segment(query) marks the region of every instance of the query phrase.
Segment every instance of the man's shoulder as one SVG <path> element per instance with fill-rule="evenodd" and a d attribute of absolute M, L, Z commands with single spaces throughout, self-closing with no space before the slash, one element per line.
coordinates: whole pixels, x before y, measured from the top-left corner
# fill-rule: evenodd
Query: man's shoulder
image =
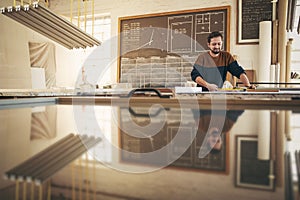
<path fill-rule="evenodd" d="M 207 51 L 203 52 L 199 53 L 199 54 L 197 58 L 198 61 L 203 60 L 208 60 L 206 59 L 210 58 L 209 52 Z"/>
<path fill-rule="evenodd" d="M 198 56 L 199 57 L 204 57 L 209 56 L 209 55 L 208 51 L 203 51 L 205 52 L 200 52 Z"/>
<path fill-rule="evenodd" d="M 226 51 L 220 51 L 220 54 L 226 56 L 232 56 L 231 53 L 230 53 Z"/>
<path fill-rule="evenodd" d="M 236 60 L 234 58 L 232 55 L 232 54 L 226 51 L 221 51 L 220 53 L 220 57 L 225 60 L 226 63 L 231 63 Z"/>

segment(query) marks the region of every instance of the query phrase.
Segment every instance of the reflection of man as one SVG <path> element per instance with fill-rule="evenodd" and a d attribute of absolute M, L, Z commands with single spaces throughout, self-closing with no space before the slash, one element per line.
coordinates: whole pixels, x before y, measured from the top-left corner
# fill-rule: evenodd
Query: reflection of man
<path fill-rule="evenodd" d="M 211 110 L 205 110 L 195 111 L 194 109 L 194 117 L 199 119 L 198 128 L 197 133 L 203 136 L 203 137 L 197 135 L 197 138 L 198 137 L 202 138 L 201 141 L 198 141 L 199 144 L 202 144 L 203 149 L 204 148 L 211 153 L 216 153 L 221 151 L 222 149 L 222 139 L 223 135 L 229 132 L 237 120 L 240 115 L 245 111 L 241 110 L 217 110 L 212 112 Z"/>
<path fill-rule="evenodd" d="M 209 131 L 208 129 L 207 135 L 208 133 L 207 142 L 208 148 L 212 149 L 211 153 L 218 152 L 221 150 L 222 146 L 222 139 L 221 137 L 219 128 L 215 127 L 212 127 Z"/>

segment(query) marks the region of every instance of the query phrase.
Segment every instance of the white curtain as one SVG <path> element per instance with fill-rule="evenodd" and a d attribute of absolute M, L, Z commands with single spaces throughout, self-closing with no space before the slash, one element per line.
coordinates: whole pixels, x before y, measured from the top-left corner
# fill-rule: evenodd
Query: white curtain
<path fill-rule="evenodd" d="M 55 45 L 51 43 L 39 43 L 29 42 L 29 50 L 31 67 L 45 68 L 45 72 L 46 86 L 48 88 L 54 87 L 56 84 L 56 66 L 55 49 Z"/>

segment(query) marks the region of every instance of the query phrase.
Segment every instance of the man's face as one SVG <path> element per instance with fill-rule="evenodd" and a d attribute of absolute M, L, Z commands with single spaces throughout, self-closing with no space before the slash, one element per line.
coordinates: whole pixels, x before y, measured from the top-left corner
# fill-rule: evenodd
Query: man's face
<path fill-rule="evenodd" d="M 221 51 L 222 45 L 222 38 L 220 37 L 214 37 L 216 38 L 211 38 L 211 40 L 209 44 L 208 42 L 208 47 L 213 54 L 217 54 Z"/>
<path fill-rule="evenodd" d="M 220 130 L 217 128 L 212 128 L 210 129 L 208 134 L 209 134 L 208 140 L 209 146 L 213 149 L 220 150 L 222 146 L 222 142 L 220 134 Z"/>

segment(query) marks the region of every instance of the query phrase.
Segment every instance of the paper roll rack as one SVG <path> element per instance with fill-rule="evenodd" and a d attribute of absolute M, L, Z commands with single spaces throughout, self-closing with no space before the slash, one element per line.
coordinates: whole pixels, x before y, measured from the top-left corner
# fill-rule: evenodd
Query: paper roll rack
<path fill-rule="evenodd" d="M 83 48 L 97 46 L 101 44 L 98 40 L 83 31 L 65 19 L 57 15 L 41 5 L 37 2 L 33 2 L 32 4 L 11 6 L 7 7 L 0 8 L 0 12 L 5 15 L 16 21 L 37 32 L 60 44 L 69 49 L 78 48 Z"/>

